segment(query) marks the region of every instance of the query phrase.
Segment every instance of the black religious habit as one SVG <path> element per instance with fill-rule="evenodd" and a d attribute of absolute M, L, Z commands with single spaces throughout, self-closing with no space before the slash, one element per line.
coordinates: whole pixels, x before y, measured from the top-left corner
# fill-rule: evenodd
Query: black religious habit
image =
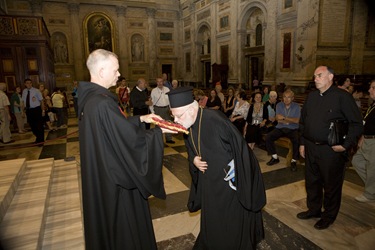
<path fill-rule="evenodd" d="M 261 172 L 257 159 L 238 130 L 222 112 L 214 110 L 199 109 L 196 121 L 191 128 L 191 133 L 184 138 L 188 151 L 190 173 L 192 177 L 192 182 L 188 204 L 189 211 L 196 211 L 201 209 L 201 221 L 200 232 L 193 249 L 255 249 L 258 242 L 264 238 L 264 230 L 261 210 L 266 205 L 266 196 Z M 234 158 L 235 168 L 235 183 L 237 191 L 233 190 L 225 180 L 227 165 Z M 193 165 L 193 158 L 199 154 L 208 165 L 207 169 L 204 174 Z M 199 129 L 202 135 L 198 139 Z"/>
<path fill-rule="evenodd" d="M 148 196 L 153 195 L 164 200 L 166 196 L 164 188 L 162 173 L 163 145 L 162 132 L 160 128 L 146 130 L 142 128 L 139 116 L 126 118 L 121 112 L 117 102 L 117 97 L 108 90 L 97 84 L 88 82 L 79 82 L 79 132 L 81 163 L 83 213 L 86 249 L 156 249 L 156 244 L 148 202 Z"/>

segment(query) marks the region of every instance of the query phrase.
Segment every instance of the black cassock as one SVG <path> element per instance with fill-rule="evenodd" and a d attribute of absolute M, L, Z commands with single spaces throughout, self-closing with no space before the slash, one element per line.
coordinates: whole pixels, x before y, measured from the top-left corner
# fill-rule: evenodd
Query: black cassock
<path fill-rule="evenodd" d="M 190 173 L 192 177 L 192 182 L 188 204 L 189 211 L 196 211 L 201 209 L 201 229 L 193 249 L 255 249 L 258 242 L 265 237 L 261 209 L 266 205 L 266 199 L 263 181 L 258 161 L 237 129 L 223 113 L 219 111 L 204 109 L 200 109 L 195 122 L 191 128 L 193 132 L 184 138 L 188 151 Z M 203 113 L 201 123 L 200 153 L 203 161 L 207 161 L 208 167 L 204 174 L 193 165 L 193 160 L 199 150 L 199 142 L 198 135 L 201 111 Z M 224 170 L 233 158 L 235 165 L 235 180 L 237 191 L 230 188 L 227 181 L 223 181 L 226 174 Z M 194 139 L 193 144 L 192 135 Z"/>
<path fill-rule="evenodd" d="M 159 198 L 166 198 L 162 174 L 163 145 L 162 132 L 160 128 L 145 130 L 138 116 L 125 118 L 118 106 L 116 96 L 104 88 L 96 84 L 87 82 L 79 82 L 79 131 L 81 166 L 84 225 L 86 249 L 156 249 L 156 244 L 148 202 L 148 196 L 153 195 Z"/>

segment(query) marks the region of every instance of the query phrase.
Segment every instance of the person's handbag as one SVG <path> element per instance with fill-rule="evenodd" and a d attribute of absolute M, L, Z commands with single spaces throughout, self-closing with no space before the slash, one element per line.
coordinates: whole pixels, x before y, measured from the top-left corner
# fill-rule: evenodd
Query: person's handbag
<path fill-rule="evenodd" d="M 331 121 L 329 129 L 328 140 L 328 145 L 330 146 L 341 145 L 343 144 L 348 133 L 348 123 L 347 121 L 343 121 L 338 120 L 334 121 Z"/>

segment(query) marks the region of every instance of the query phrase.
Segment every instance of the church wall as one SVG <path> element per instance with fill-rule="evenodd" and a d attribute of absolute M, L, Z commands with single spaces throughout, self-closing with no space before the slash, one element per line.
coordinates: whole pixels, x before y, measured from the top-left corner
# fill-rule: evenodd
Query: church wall
<path fill-rule="evenodd" d="M 367 0 L 282 0 L 278 1 L 258 0 L 182 0 L 106 1 L 87 0 L 83 3 L 63 1 L 42 1 L 6 0 L 7 10 L 9 15 L 34 15 L 43 16 L 51 36 L 52 43 L 58 41 L 57 36 L 64 33 L 67 52 L 66 62 L 55 62 L 55 77 L 57 86 L 71 85 L 72 80 L 88 80 L 89 76 L 85 63 L 88 54 L 85 21 L 90 14 L 95 13 L 106 15 L 112 26 L 113 50 L 119 57 L 121 74 L 127 78 L 132 87 L 140 76 L 154 83 L 156 77 L 161 75 L 163 66 L 171 66 L 170 76 L 180 82 L 202 87 L 205 76 L 210 75 L 208 81 L 212 84 L 212 74 L 206 74 L 206 70 L 211 70 L 202 63 L 221 64 L 224 50 L 228 55 L 227 62 L 229 66 L 228 83 L 232 85 L 242 83 L 248 86 L 255 74 L 250 58 L 255 57 L 259 59 L 261 79 L 265 85 L 284 82 L 288 85 L 300 87 L 301 92 L 312 78 L 314 70 L 320 64 L 333 65 L 337 74 L 375 74 L 375 17 L 368 9 Z M 255 46 L 256 24 L 262 24 L 262 45 Z M 248 35 L 250 38 L 249 45 L 246 44 Z M 205 42 L 210 39 L 210 47 Z"/>
<path fill-rule="evenodd" d="M 144 1 L 130 2 L 125 5 L 121 4 L 92 1 L 92 5 L 89 0 L 81 4 L 47 1 L 43 1 L 38 12 L 26 1 L 8 1 L 8 14 L 21 15 L 42 15 L 50 32 L 52 40 L 56 40 L 55 34 L 64 34 L 66 38 L 66 47 L 68 56 L 66 61 L 55 62 L 56 85 L 70 89 L 73 80 L 89 80 L 89 74 L 84 63 L 89 53 L 88 47 L 87 30 L 85 26 L 86 18 L 95 12 L 106 17 L 111 25 L 113 50 L 119 57 L 120 67 L 120 73 L 125 76 L 133 86 L 139 77 L 143 77 L 150 81 L 155 82 L 155 78 L 161 75 L 161 64 L 167 64 L 172 65 L 171 77 L 182 79 L 182 72 L 178 73 L 181 62 L 179 54 L 179 46 L 181 37 L 179 27 L 179 6 L 176 1 L 166 0 L 163 1 Z M 135 35 L 142 38 L 142 56 L 136 60 L 132 57 L 132 39 Z"/>

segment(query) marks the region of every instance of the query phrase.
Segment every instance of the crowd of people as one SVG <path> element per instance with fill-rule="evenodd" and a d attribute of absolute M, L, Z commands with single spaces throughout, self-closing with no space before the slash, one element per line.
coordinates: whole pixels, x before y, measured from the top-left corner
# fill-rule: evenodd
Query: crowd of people
<path fill-rule="evenodd" d="M 44 83 L 39 83 L 38 88 L 34 87 L 34 84 L 31 79 L 27 78 L 24 81 L 24 86 L 17 85 L 14 92 L 8 96 L 5 83 L 0 83 L 0 94 L 1 100 L 0 111 L 4 112 L 1 116 L 1 120 L 0 141 L 4 144 L 8 144 L 16 141 L 12 138 L 12 128 L 20 134 L 25 134 L 29 129 L 36 138 L 34 144 L 38 146 L 43 146 L 45 140 L 44 131 L 55 131 L 59 129 L 67 128 L 69 103 L 68 102 L 67 94 L 57 87 L 53 91 L 51 96 L 50 91 L 45 87 Z M 76 98 L 78 98 L 77 88 L 75 86 L 73 93 L 75 92 Z M 73 84 L 77 86 L 77 81 Z"/>
<path fill-rule="evenodd" d="M 164 141 L 168 144 L 174 144 L 173 131 L 150 125 L 155 118 L 173 121 L 185 127 L 190 134 L 183 136 L 188 155 L 189 169 L 192 180 L 187 206 L 190 212 L 201 211 L 201 229 L 193 249 L 255 249 L 258 242 L 264 238 L 262 210 L 266 203 L 265 189 L 258 161 L 253 151 L 256 145 L 265 147 L 271 158 L 265 165 L 272 166 L 280 162 L 274 142 L 282 137 L 289 138 L 293 147 L 293 156 L 289 164 L 291 171 L 297 171 L 299 156 L 305 158 L 305 173 L 307 210 L 297 214 L 297 219 L 321 218 L 313 226 L 319 230 L 327 229 L 335 220 L 340 208 L 345 169 L 351 153 L 357 147 L 352 163 L 365 185 L 364 193 L 355 198 L 358 202 L 375 202 L 375 109 L 374 101 L 368 108 L 365 114 L 361 114 L 361 108 L 358 103 L 362 96 L 355 89 L 351 94 L 346 80 L 337 87 L 334 83 L 334 70 L 326 66 L 317 67 L 314 74 L 316 89 L 308 94 L 303 104 L 294 102 L 295 94 L 289 87 L 281 92 L 272 87 L 264 86 L 255 78 L 254 92 L 250 93 L 240 88 L 223 90 L 220 82 L 216 83 L 214 88 L 207 90 L 179 87 L 177 80 L 169 81 L 166 73 L 155 79 L 156 87 L 149 91 L 147 80 L 139 78 L 134 88 L 130 90 L 125 78 L 120 76 L 118 58 L 114 53 L 101 49 L 92 52 L 86 62 L 91 77 L 90 82 L 75 82 L 73 92 L 76 113 L 79 121 L 82 182 L 82 195 L 86 245 L 87 249 L 156 249 L 156 243 L 147 199 L 152 195 L 165 200 L 162 170 Z M 1 140 L 7 144 L 12 139 L 4 127 L 9 126 L 10 114 L 13 113 L 17 120 L 19 134 L 25 132 L 24 122 L 25 116 L 38 143 L 43 143 L 45 125 L 52 130 L 52 122 L 57 121 L 58 129 L 66 126 L 64 103 L 66 99 L 59 88 L 55 88 L 50 98 L 48 90 L 33 88 L 31 79 L 26 79 L 24 91 L 19 86 L 9 102 L 4 96 L 5 85 L 0 83 Z M 331 145 L 328 139 L 332 122 L 338 121 L 348 124 L 344 141 Z M 375 79 L 370 83 L 369 98 L 375 101 Z M 109 89 L 115 86 L 117 90 L 113 94 Z M 52 109 L 54 121 L 48 117 Z"/>

